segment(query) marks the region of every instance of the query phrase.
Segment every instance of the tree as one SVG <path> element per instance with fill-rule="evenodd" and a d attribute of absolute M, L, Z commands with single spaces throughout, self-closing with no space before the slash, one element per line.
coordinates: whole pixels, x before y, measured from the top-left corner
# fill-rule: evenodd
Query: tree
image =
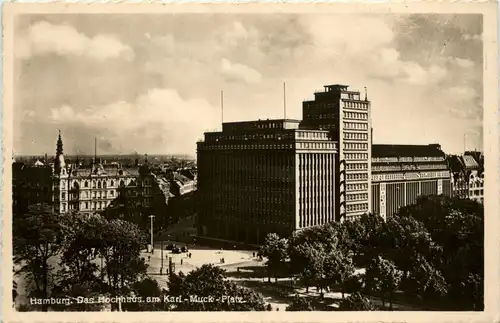
<path fill-rule="evenodd" d="M 271 272 L 273 273 L 276 281 L 277 281 L 277 272 L 285 266 L 283 266 L 288 256 L 288 240 L 284 238 L 280 238 L 277 234 L 271 233 L 266 236 L 265 240 L 264 245 L 261 246 L 260 253 L 262 256 L 267 258 L 267 266 L 269 273 L 269 281 L 271 276 Z"/>
<path fill-rule="evenodd" d="M 113 295 L 123 295 L 126 291 L 126 287 L 136 282 L 145 276 L 147 266 L 144 260 L 140 257 L 140 253 L 147 240 L 147 236 L 141 231 L 137 225 L 123 220 L 106 221 L 100 231 L 100 235 L 96 237 L 96 244 L 99 255 L 105 260 L 104 269 L 106 272 L 106 283 L 108 287 L 108 291 Z"/>
<path fill-rule="evenodd" d="M 417 295 L 422 299 L 435 299 L 445 294 L 448 290 L 448 286 L 444 278 L 439 270 L 435 268 L 432 264 L 428 262 L 426 258 L 418 254 L 410 258 L 409 262 L 412 267 L 403 278 L 401 286 L 406 292 Z"/>
<path fill-rule="evenodd" d="M 58 215 L 54 213 L 49 205 L 41 204 L 36 204 L 28 208 L 28 212 L 13 218 L 13 244 L 14 264 L 18 267 L 17 274 L 24 274 L 29 281 L 35 286 L 34 290 L 31 292 L 31 296 L 42 298 L 49 298 L 51 287 L 53 283 L 51 274 L 54 266 L 48 261 L 58 254 L 61 248 L 63 237 L 60 223 Z M 48 305 L 44 305 L 41 310 L 48 311 Z"/>
<path fill-rule="evenodd" d="M 375 259 L 374 259 L 366 270 L 365 276 L 366 282 L 366 286 L 369 291 L 380 295 L 384 306 L 385 306 L 385 300 L 389 300 L 390 305 L 390 309 L 392 309 L 392 305 L 394 294 L 400 284 L 403 273 L 394 265 L 394 263 L 379 256 Z"/>
<path fill-rule="evenodd" d="M 286 311 L 314 311 L 313 307 L 312 306 L 309 301 L 305 297 L 301 297 L 297 295 L 298 296 L 295 296 L 292 302 L 289 306 L 286 307 Z"/>
<path fill-rule="evenodd" d="M 411 266 L 421 271 L 409 275 L 428 282 L 423 286 L 432 286 L 428 291 L 436 290 L 438 295 L 444 291 L 446 285 L 448 302 L 453 304 L 457 308 L 473 309 L 479 305 L 474 305 L 471 297 L 472 289 L 467 288 L 470 274 L 478 279 L 484 280 L 484 207 L 479 203 L 473 201 L 441 196 L 427 196 L 419 198 L 415 204 L 401 209 L 398 213 L 399 217 L 412 218 L 422 223 L 429 233 L 433 243 L 429 252 L 421 252 L 421 256 L 425 258 L 425 263 L 420 259 L 416 259 Z M 478 281 L 479 285 L 484 283 Z M 468 303 L 463 303 L 465 299 Z"/>
<path fill-rule="evenodd" d="M 306 242 L 308 243 L 294 245 L 292 252 L 292 267 L 299 275 L 306 287 L 306 292 L 308 292 L 310 286 L 316 286 L 324 284 L 324 264 L 327 255 L 322 244 L 317 242 L 315 243 Z"/>
<path fill-rule="evenodd" d="M 136 282 L 131 285 L 130 290 L 130 294 L 136 297 L 141 298 L 142 302 L 135 302 L 123 303 L 122 306 L 123 310 L 128 311 L 167 311 L 173 308 L 172 304 L 164 301 L 165 291 L 161 290 L 160 286 L 159 286 L 157 281 L 149 277 L 147 277 L 142 280 Z"/>
<path fill-rule="evenodd" d="M 384 220 L 378 216 L 370 214 L 364 214 L 360 217 L 352 221 L 346 221 L 342 224 L 345 228 L 349 237 L 349 242 L 356 260 L 360 265 L 364 265 L 379 254 L 380 232 L 384 225 Z"/>
<path fill-rule="evenodd" d="M 352 258 L 344 253 L 340 250 L 332 250 L 325 258 L 324 269 L 325 285 L 330 286 L 340 285 L 341 288 L 342 298 L 344 298 L 348 281 L 354 275 L 355 269 L 352 262 Z"/>
<path fill-rule="evenodd" d="M 350 295 L 345 299 L 342 300 L 339 307 L 339 310 L 346 311 L 375 311 L 376 309 L 374 305 L 370 302 L 371 301 L 358 292 L 355 293 Z"/>
<path fill-rule="evenodd" d="M 85 297 L 89 299 L 93 297 L 97 298 L 106 291 L 103 285 L 102 275 L 98 276 L 98 270 L 102 272 L 102 268 L 98 268 L 96 263 L 99 245 L 97 237 L 101 236 L 106 222 L 104 219 L 97 215 L 90 216 L 78 213 L 66 214 L 60 221 L 62 230 L 64 237 L 62 244 L 59 263 L 60 269 L 57 274 L 58 280 L 53 292 L 59 297 Z M 54 310 L 75 311 L 96 311 L 102 309 L 102 304 L 83 303 L 75 302 L 69 306 L 62 305 L 58 306 L 54 306 Z"/>
<path fill-rule="evenodd" d="M 218 267 L 211 265 L 204 265 L 192 271 L 187 276 L 174 274 L 168 284 L 170 296 L 179 297 L 190 301 L 173 304 L 174 310 L 181 311 L 265 311 L 266 307 L 262 295 L 246 288 L 241 287 L 226 279 L 225 271 Z M 207 298 L 208 301 L 198 301 L 192 297 Z"/>

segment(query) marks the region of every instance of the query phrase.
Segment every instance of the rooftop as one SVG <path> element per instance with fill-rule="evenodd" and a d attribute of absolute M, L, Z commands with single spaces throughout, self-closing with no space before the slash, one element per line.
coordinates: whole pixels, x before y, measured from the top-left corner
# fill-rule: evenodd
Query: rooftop
<path fill-rule="evenodd" d="M 395 157 L 445 157 L 445 155 L 441 148 L 439 144 L 421 145 L 397 145 L 381 144 L 375 145 L 375 143 L 372 147 L 372 158 Z"/>
<path fill-rule="evenodd" d="M 466 169 L 477 169 L 479 168 L 479 164 L 478 163 L 474 158 L 473 156 L 469 155 L 465 155 L 462 157 Z"/>

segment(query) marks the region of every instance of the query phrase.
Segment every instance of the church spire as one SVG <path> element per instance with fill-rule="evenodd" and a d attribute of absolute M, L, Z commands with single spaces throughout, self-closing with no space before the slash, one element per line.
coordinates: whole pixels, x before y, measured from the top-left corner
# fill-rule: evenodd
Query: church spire
<path fill-rule="evenodd" d="M 62 155 L 63 153 L 63 146 L 61 134 L 61 132 L 59 129 L 59 133 L 57 143 L 56 156 L 58 155 Z"/>
<path fill-rule="evenodd" d="M 54 166 L 55 173 L 59 175 L 59 174 L 64 173 L 65 163 L 63 151 L 63 146 L 60 129 L 59 132 L 57 143 L 56 156 Z"/>

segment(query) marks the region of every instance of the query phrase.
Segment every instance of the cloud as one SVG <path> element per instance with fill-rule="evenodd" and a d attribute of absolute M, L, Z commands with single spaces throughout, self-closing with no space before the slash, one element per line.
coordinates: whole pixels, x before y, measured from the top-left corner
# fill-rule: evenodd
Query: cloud
<path fill-rule="evenodd" d="M 451 99 L 459 102 L 470 101 L 478 98 L 478 94 L 476 90 L 474 88 L 461 86 L 455 86 L 457 87 L 452 87 L 445 90 L 446 93 L 450 98 Z"/>
<path fill-rule="evenodd" d="M 49 115 L 52 129 L 64 128 L 63 122 L 70 120 L 73 128 L 86 129 L 75 133 L 75 145 L 96 131 L 112 143 L 116 151 L 160 151 L 181 150 L 192 151 L 204 130 L 217 128 L 219 116 L 220 90 L 224 91 L 225 121 L 283 117 L 283 94 L 282 83 L 286 82 L 287 117 L 302 118 L 302 101 L 313 98 L 313 93 L 325 84 L 342 83 L 359 90 L 366 86 L 373 108 L 372 117 L 376 142 L 415 143 L 441 142 L 444 149 L 463 149 L 456 135 L 441 128 L 461 130 L 472 126 L 472 115 L 481 115 L 482 75 L 482 42 L 466 40 L 476 34 L 477 22 L 461 22 L 466 15 L 457 15 L 456 24 L 438 21 L 429 25 L 426 14 L 410 19 L 408 15 L 358 15 L 297 15 L 291 14 L 253 15 L 207 15 L 137 15 L 127 21 L 132 27 L 124 29 L 122 23 L 111 19 L 99 24 L 99 31 L 108 35 L 117 35 L 133 46 L 135 53 L 134 65 L 118 58 L 102 65 L 88 60 L 70 61 L 56 57 L 50 60 L 33 57 L 28 64 L 21 64 L 22 85 L 17 87 L 24 90 L 17 101 L 21 112 L 23 108 L 35 110 L 38 124 Z M 60 41 L 62 49 L 51 43 L 68 36 L 45 39 L 39 35 L 30 40 L 28 55 L 41 55 L 50 51 L 66 55 L 95 55 L 87 50 L 95 39 L 91 31 L 97 16 L 88 15 L 84 17 L 49 18 L 53 25 L 73 30 L 77 41 Z M 30 122 L 17 131 L 18 140 L 26 142 L 39 135 Z M 51 137 L 44 148 L 26 144 L 26 150 L 54 150 Z M 106 56 L 123 57 L 124 50 L 107 51 Z M 56 76 L 66 71 L 66 78 L 62 81 Z M 47 68 L 57 72 L 47 76 Z M 470 87 L 477 92 L 475 99 Z M 28 35 L 37 34 L 29 29 Z M 79 91 L 67 91 L 75 87 Z M 25 117 L 19 112 L 19 120 Z"/>
<path fill-rule="evenodd" d="M 33 25 L 29 29 L 21 38 L 18 54 L 20 58 L 27 59 L 33 56 L 50 54 L 52 53 L 62 56 L 71 55 L 88 57 L 102 61 L 112 58 L 124 58 L 128 60 L 134 59 L 134 50 L 114 37 L 109 35 L 99 34 L 93 37 L 88 37 L 84 34 L 77 31 L 74 27 L 67 25 L 57 25 L 42 21 Z"/>
<path fill-rule="evenodd" d="M 472 60 L 459 58 L 457 57 L 448 57 L 448 60 L 452 63 L 462 68 L 471 68 L 475 66 L 475 64 Z"/>
<path fill-rule="evenodd" d="M 218 124 L 218 110 L 202 99 L 183 99 L 175 89 L 159 89 L 155 88 L 141 95 L 133 103 L 123 102 L 116 102 L 104 106 L 94 107 L 81 111 L 77 108 L 66 105 L 51 110 L 50 118 L 53 123 L 70 125 L 71 127 L 91 129 L 99 129 L 100 136 L 109 142 L 113 142 L 113 147 L 123 152 L 136 151 L 154 153 L 183 153 L 187 152 L 194 153 L 198 141 L 204 131 L 214 130 Z M 75 142 L 73 146 L 83 146 L 86 144 Z M 79 138 L 83 141 L 87 138 Z"/>
<path fill-rule="evenodd" d="M 231 79 L 241 80 L 249 84 L 259 83 L 262 79 L 262 75 L 257 71 L 245 65 L 231 62 L 228 59 L 224 58 L 221 61 L 221 73 Z"/>

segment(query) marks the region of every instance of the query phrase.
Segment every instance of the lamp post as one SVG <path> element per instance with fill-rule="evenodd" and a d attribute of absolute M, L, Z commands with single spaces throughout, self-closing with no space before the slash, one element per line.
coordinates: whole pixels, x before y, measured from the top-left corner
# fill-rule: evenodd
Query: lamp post
<path fill-rule="evenodd" d="M 160 275 L 164 274 L 163 273 L 163 238 L 162 234 L 161 234 L 160 239 L 161 247 L 161 253 L 160 258 L 161 258 Z M 163 233 L 162 232 L 162 228 L 160 229 L 160 233 Z"/>
<path fill-rule="evenodd" d="M 154 254 L 154 247 L 153 230 L 153 220 L 155 216 L 154 215 L 150 215 L 149 217 L 151 220 L 151 254 Z"/>

